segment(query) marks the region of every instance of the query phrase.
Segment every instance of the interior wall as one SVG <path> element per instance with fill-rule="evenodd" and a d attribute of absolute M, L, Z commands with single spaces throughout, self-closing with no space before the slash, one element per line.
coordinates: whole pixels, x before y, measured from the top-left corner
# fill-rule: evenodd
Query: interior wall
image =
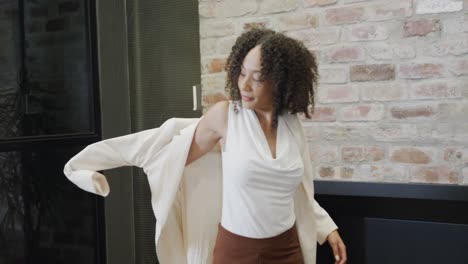
<path fill-rule="evenodd" d="M 273 29 L 300 40 L 315 54 L 319 65 L 320 81 L 316 91 L 316 104 L 312 119 L 302 121 L 306 130 L 317 180 L 372 182 L 418 183 L 468 185 L 468 79 L 468 2 L 460 0 L 400 0 L 396 1 L 374 0 L 291 0 L 227 1 L 206 0 L 199 1 L 203 104 L 205 109 L 217 101 L 225 99 L 225 61 L 237 36 L 252 27 L 263 27 Z"/>

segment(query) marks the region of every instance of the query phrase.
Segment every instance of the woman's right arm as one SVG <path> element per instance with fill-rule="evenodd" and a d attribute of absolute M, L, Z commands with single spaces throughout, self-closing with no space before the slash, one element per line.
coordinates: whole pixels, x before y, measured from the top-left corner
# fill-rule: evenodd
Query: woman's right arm
<path fill-rule="evenodd" d="M 80 188 L 89 192 L 105 196 L 109 193 L 109 188 L 105 176 L 98 172 L 99 171 L 110 169 L 123 166 L 135 166 L 145 168 L 151 161 L 153 157 L 158 155 L 160 149 L 167 145 L 173 137 L 161 135 L 160 131 L 176 130 L 177 122 L 173 119 L 165 122 L 161 127 L 147 130 L 123 136 L 108 139 L 97 142 L 88 146 L 73 157 L 64 165 L 64 173 L 69 180 L 76 184 Z"/>
<path fill-rule="evenodd" d="M 207 153 L 217 144 L 219 140 L 225 138 L 227 126 L 227 120 L 229 101 L 221 101 L 212 106 L 203 117 L 200 121 L 196 129 L 187 158 L 186 165 L 187 165 L 201 157 Z"/>

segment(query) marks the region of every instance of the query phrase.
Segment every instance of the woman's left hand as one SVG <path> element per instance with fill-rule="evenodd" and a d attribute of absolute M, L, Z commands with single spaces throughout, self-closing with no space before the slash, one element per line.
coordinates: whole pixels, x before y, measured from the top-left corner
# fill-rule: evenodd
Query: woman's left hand
<path fill-rule="evenodd" d="M 331 247 L 332 248 L 335 260 L 335 264 L 345 264 L 347 261 L 346 247 L 339 234 L 337 230 L 333 230 L 327 237 L 327 240 Z"/>

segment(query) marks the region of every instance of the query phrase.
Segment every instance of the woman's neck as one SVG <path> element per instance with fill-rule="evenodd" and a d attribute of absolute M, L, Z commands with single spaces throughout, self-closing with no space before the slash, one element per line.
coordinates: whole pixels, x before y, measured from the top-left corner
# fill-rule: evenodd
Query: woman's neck
<path fill-rule="evenodd" d="M 260 122 L 260 123 L 270 126 L 272 125 L 274 113 L 273 110 L 268 110 L 254 109 L 255 114 L 256 114 L 258 119 Z"/>

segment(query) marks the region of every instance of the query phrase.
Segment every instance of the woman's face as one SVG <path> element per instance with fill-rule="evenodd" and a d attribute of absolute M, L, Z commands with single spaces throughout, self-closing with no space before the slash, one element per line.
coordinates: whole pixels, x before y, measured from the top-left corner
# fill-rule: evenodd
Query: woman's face
<path fill-rule="evenodd" d="M 273 110 L 274 97 L 273 94 L 273 86 L 271 81 L 262 79 L 261 72 L 261 46 L 256 46 L 248 52 L 241 67 L 241 72 L 238 79 L 238 86 L 240 91 L 243 107 L 250 109 L 257 110 L 269 111 Z"/>

